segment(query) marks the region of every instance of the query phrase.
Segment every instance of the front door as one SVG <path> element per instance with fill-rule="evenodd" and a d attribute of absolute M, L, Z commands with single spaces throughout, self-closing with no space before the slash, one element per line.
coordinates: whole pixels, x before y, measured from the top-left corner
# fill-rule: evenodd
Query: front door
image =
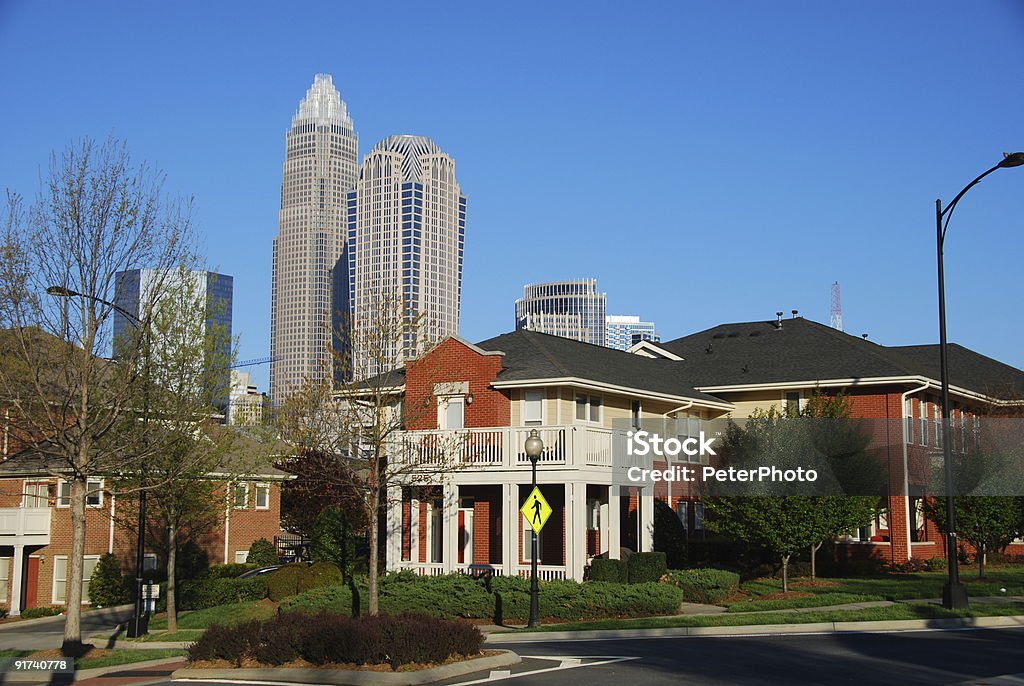
<path fill-rule="evenodd" d="M 26 579 L 26 591 L 24 609 L 37 607 L 38 585 L 40 558 L 31 555 L 28 560 Z"/>

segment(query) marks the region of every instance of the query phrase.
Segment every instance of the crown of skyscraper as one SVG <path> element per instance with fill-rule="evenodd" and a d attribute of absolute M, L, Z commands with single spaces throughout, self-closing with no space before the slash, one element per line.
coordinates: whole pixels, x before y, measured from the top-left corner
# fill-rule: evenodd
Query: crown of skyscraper
<path fill-rule="evenodd" d="M 451 159 L 448 155 L 441 150 L 437 144 L 428 137 L 404 134 L 390 136 L 377 143 L 372 149 L 367 157 L 383 152 L 396 153 L 401 154 L 404 158 L 402 168 L 405 181 L 410 182 L 421 182 L 422 172 L 420 162 L 420 157 L 426 155 L 443 155 Z"/>
<path fill-rule="evenodd" d="M 312 85 L 301 102 L 297 111 L 292 120 L 293 129 L 298 123 L 311 122 L 337 124 L 349 129 L 353 129 L 353 124 L 347 110 L 347 105 L 341 100 L 339 91 L 334 87 L 331 74 L 317 74 Z"/>

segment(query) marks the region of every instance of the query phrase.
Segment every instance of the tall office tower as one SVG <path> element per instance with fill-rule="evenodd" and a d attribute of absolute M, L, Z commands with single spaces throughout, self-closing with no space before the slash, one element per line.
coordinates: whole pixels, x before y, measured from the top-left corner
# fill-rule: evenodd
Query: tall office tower
<path fill-rule="evenodd" d="M 654 322 L 642 322 L 638 316 L 607 315 L 606 320 L 606 347 L 622 350 L 626 350 L 634 344 L 643 340 L 659 342 L 660 338 L 656 332 L 656 328 Z"/>
<path fill-rule="evenodd" d="M 455 161 L 427 137 L 400 134 L 380 141 L 363 160 L 355 190 L 350 194 L 347 254 L 348 276 L 347 301 L 343 289 L 337 289 L 338 298 L 349 310 L 352 376 L 361 378 L 396 367 L 431 343 L 458 333 L 460 310 L 466 207 L 466 200 L 455 177 Z M 417 321 L 400 343 L 393 336 L 381 335 L 382 325 L 393 326 L 402 312 Z M 335 310 L 344 313 L 344 306 Z"/>
<path fill-rule="evenodd" d="M 525 285 L 524 297 L 515 301 L 516 330 L 526 329 L 555 335 L 604 346 L 606 341 L 606 293 L 598 293 L 596 278 Z"/>
<path fill-rule="evenodd" d="M 206 316 L 201 328 L 202 335 L 208 340 L 194 343 L 212 347 L 206 352 L 210 357 L 210 364 L 222 369 L 222 374 L 216 374 L 214 402 L 224 410 L 228 399 L 232 342 L 232 321 L 233 277 L 202 270 L 172 272 L 150 269 L 137 269 L 116 272 L 114 303 L 137 319 L 146 315 L 140 312 L 140 302 L 153 302 L 159 308 L 163 297 L 187 297 L 196 299 L 191 305 L 183 301 L 180 307 L 204 311 Z M 134 332 L 136 325 L 120 313 L 115 312 L 113 323 L 114 356 L 118 339 Z M 152 350 L 153 355 L 160 355 L 163 342 L 155 335 Z M 153 295 L 153 288 L 159 288 L 164 292 Z"/>
<path fill-rule="evenodd" d="M 252 383 L 251 373 L 231 370 L 230 401 L 227 416 L 228 425 L 245 426 L 258 426 L 263 423 L 266 400 L 266 396 L 258 391 L 257 386 Z"/>
<path fill-rule="evenodd" d="M 332 364 L 332 271 L 341 260 L 345 244 L 347 195 L 355 184 L 357 173 L 357 136 L 345 104 L 334 86 L 330 75 L 318 74 L 293 118 L 286 139 L 278 233 L 274 239 L 272 280 L 270 393 L 272 402 L 277 406 L 307 379 L 323 379 L 330 376 Z"/>

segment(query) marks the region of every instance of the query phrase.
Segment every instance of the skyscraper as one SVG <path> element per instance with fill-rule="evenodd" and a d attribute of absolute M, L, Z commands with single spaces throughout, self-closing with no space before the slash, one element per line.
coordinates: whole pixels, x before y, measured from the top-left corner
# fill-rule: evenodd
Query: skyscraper
<path fill-rule="evenodd" d="M 140 311 L 140 302 L 152 302 L 159 308 L 163 296 L 195 298 L 194 302 L 180 301 L 173 305 L 176 313 L 178 307 L 195 312 L 205 312 L 205 318 L 199 330 L 206 341 L 190 341 L 189 344 L 207 346 L 207 364 L 216 371 L 211 378 L 215 403 L 224 409 L 228 399 L 232 342 L 232 318 L 233 280 L 232 276 L 201 270 L 178 272 L 164 272 L 152 269 L 135 269 L 116 272 L 114 303 L 137 319 L 145 317 Z M 116 311 L 113 320 L 113 338 L 116 347 L 118 340 L 133 333 L 136 325 Z M 160 356 L 163 342 L 157 334 L 153 342 L 152 354 Z M 156 296 L 151 295 L 157 288 L 162 289 Z"/>
<path fill-rule="evenodd" d="M 525 329 L 574 339 L 603 346 L 606 341 L 606 293 L 597 293 L 597 279 L 576 280 L 531 284 L 524 286 L 524 297 L 515 301 L 516 330 Z"/>
<path fill-rule="evenodd" d="M 283 167 L 279 229 L 273 245 L 271 325 L 271 348 L 270 393 L 273 404 L 279 404 L 306 379 L 324 379 L 331 371 L 333 269 L 346 266 L 342 259 L 346 235 L 346 206 L 348 194 L 355 185 L 358 166 L 357 150 L 358 140 L 345 104 L 334 86 L 330 75 L 318 74 L 294 116 L 286 136 L 286 155 Z"/>
<path fill-rule="evenodd" d="M 625 315 L 607 315 L 606 320 L 606 345 L 611 348 L 626 350 L 637 342 L 644 340 L 655 342 L 659 342 L 660 338 L 656 331 L 655 323 L 641 321 L 639 316 Z"/>
<path fill-rule="evenodd" d="M 347 259 L 348 273 L 347 303 L 342 289 L 338 288 L 339 312 L 346 310 L 351 326 L 352 368 L 357 379 L 401 364 L 403 360 L 419 352 L 424 346 L 458 332 L 460 311 L 466 200 L 455 177 L 455 161 L 427 137 L 400 134 L 380 141 L 363 160 L 355 190 L 349 194 Z M 370 350 L 369 334 L 380 329 L 381 318 L 394 317 L 395 304 L 420 322 L 401 344 L 379 336 L 377 342 L 388 349 Z"/>

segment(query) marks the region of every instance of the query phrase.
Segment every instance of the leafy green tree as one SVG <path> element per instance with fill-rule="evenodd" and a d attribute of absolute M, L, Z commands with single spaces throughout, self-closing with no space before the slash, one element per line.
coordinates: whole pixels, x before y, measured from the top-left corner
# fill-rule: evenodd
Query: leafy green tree
<path fill-rule="evenodd" d="M 958 536 L 975 547 L 980 579 L 986 576 L 985 564 L 987 553 L 1005 548 L 1010 542 L 1024 531 L 1021 520 L 1021 498 L 1012 496 L 954 496 L 953 502 Z M 925 515 L 933 521 L 944 534 L 948 534 L 946 505 L 948 500 L 944 497 L 933 497 L 925 501 L 922 506 Z"/>
<path fill-rule="evenodd" d="M 339 507 L 332 506 L 322 510 L 314 522 L 311 540 L 311 555 L 314 562 L 327 562 L 335 564 L 341 570 L 344 580 L 347 584 L 353 576 L 355 549 L 352 527 L 348 517 Z"/>
<path fill-rule="evenodd" d="M 247 557 L 247 562 L 261 566 L 271 566 L 279 563 L 277 551 L 273 543 L 264 538 L 256 539 L 251 545 Z"/>

